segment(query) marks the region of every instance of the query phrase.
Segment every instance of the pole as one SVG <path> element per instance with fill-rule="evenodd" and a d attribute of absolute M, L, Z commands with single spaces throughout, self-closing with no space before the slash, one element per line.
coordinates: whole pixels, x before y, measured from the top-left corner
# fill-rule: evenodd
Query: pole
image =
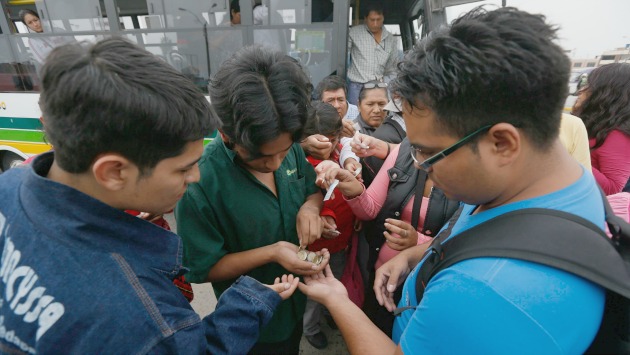
<path fill-rule="evenodd" d="M 210 62 L 209 47 L 207 29 L 207 22 L 204 22 L 203 27 L 203 35 L 205 44 L 206 52 L 206 57 L 208 76 L 207 80 L 209 84 L 211 70 Z"/>

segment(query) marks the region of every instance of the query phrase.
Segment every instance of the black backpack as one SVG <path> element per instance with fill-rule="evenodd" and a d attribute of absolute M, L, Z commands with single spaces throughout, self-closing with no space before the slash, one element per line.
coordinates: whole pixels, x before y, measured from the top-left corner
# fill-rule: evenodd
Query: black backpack
<path fill-rule="evenodd" d="M 417 298 L 419 302 L 430 279 L 440 271 L 462 260 L 480 257 L 501 257 L 525 260 L 543 264 L 575 274 L 606 288 L 606 301 L 603 319 L 597 334 L 587 353 L 608 354 L 630 354 L 630 224 L 614 214 L 606 198 L 604 198 L 606 218 L 612 238 L 608 238 L 602 230 L 591 222 L 572 214 L 560 211 L 540 208 L 523 209 L 501 215 L 474 227 L 441 244 L 447 236 L 438 235 L 426 253 L 431 253 L 420 268 L 416 285 Z M 460 214 L 456 213 L 453 220 Z"/>

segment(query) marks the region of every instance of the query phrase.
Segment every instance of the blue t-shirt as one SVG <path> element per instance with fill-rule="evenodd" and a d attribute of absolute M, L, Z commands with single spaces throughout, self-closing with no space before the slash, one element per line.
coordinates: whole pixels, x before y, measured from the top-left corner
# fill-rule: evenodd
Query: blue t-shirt
<path fill-rule="evenodd" d="M 404 353 L 490 354 L 494 353 L 511 354 L 570 354 L 583 353 L 591 343 L 600 325 L 604 308 L 605 292 L 603 288 L 572 274 L 539 264 L 513 259 L 487 257 L 462 261 L 436 274 L 429 283 L 419 306 L 404 312 L 394 321 L 393 340 L 400 344 Z M 537 207 L 560 210 L 575 214 L 604 228 L 604 212 L 602 198 L 592 175 L 585 171 L 580 179 L 568 187 L 550 194 L 501 206 L 472 215 L 477 206 L 465 205 L 460 217 L 452 229 L 451 238 L 464 231 L 501 214 L 520 209 Z M 420 262 L 405 282 L 399 307 L 417 305 L 415 288 Z"/>

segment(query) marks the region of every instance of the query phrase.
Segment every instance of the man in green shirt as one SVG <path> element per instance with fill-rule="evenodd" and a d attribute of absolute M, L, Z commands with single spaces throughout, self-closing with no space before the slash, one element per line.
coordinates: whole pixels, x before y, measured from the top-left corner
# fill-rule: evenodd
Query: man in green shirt
<path fill-rule="evenodd" d="M 190 269 L 187 279 L 195 283 L 212 282 L 217 298 L 241 275 L 248 275 L 262 282 L 272 283 L 278 275 L 289 273 L 311 275 L 323 269 L 329 258 L 328 252 L 324 252 L 324 261 L 319 265 L 300 260 L 296 254 L 299 245 L 307 246 L 321 236 L 322 225 L 319 215 L 322 203 L 322 195 L 315 183 L 316 175 L 299 144 L 309 107 L 311 85 L 299 64 L 287 55 L 260 47 L 246 47 L 224 63 L 212 81 L 210 89 L 211 101 L 221 120 L 220 136 L 207 146 L 199 163 L 201 178 L 199 183 L 190 185 L 177 208 L 178 231 L 184 242 L 184 265 Z M 252 353 L 299 353 L 305 298 L 303 294 L 297 294 L 278 307 L 271 321 L 263 331 Z"/>

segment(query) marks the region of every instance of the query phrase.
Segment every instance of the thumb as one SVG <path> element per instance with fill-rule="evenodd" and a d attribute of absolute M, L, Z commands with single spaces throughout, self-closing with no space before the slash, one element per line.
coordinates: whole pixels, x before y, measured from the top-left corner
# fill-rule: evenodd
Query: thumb
<path fill-rule="evenodd" d="M 395 292 L 398 285 L 398 281 L 399 275 L 395 273 L 390 275 L 388 281 L 387 279 L 387 284 L 386 288 L 388 292 L 392 293 Z"/>
<path fill-rule="evenodd" d="M 320 134 L 316 134 L 318 135 L 315 135 L 315 137 L 318 141 L 323 142 L 329 142 L 329 139 L 325 136 Z"/>

